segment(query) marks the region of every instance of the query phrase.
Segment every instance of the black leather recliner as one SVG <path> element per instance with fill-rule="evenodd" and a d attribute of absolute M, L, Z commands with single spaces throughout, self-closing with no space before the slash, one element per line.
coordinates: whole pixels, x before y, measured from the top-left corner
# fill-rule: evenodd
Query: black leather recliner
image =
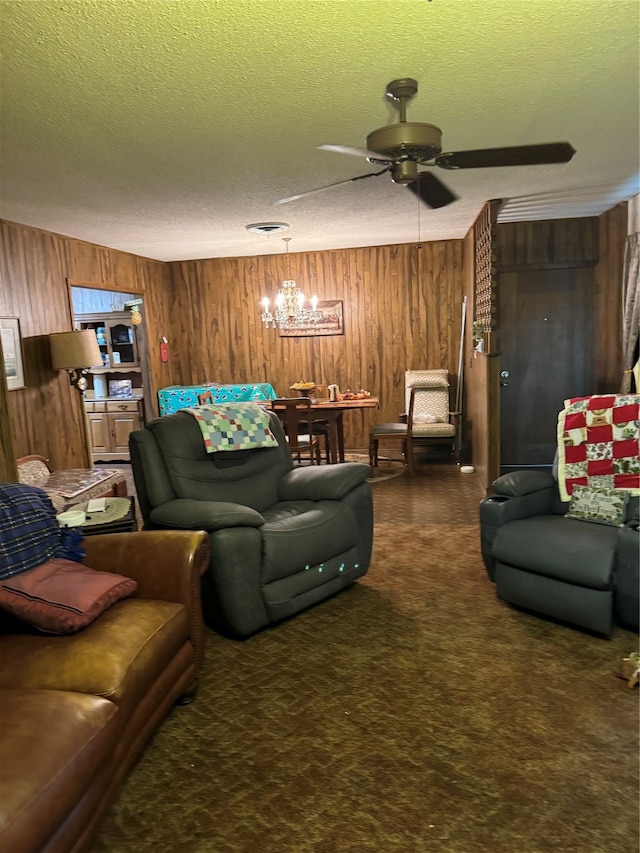
<path fill-rule="evenodd" d="M 611 635 L 614 618 L 621 625 L 637 631 L 639 626 L 639 517 L 638 496 L 630 497 L 624 527 L 618 527 L 564 517 L 569 504 L 561 502 L 556 479 L 550 474 L 539 471 L 516 471 L 499 477 L 493 484 L 493 494 L 482 500 L 480 507 L 481 542 L 482 557 L 490 579 L 495 582 L 497 597 L 513 605 L 551 617 L 605 636 Z"/>
<path fill-rule="evenodd" d="M 151 421 L 130 436 L 131 463 L 145 529 L 202 529 L 209 533 L 211 548 L 210 566 L 203 577 L 203 609 L 208 625 L 233 637 L 246 637 L 333 595 L 367 572 L 372 550 L 373 514 L 369 466 L 358 462 L 294 468 L 286 438 L 276 414 L 270 413 L 270 427 L 279 444 L 275 447 L 207 453 L 197 421 L 186 411 Z"/>

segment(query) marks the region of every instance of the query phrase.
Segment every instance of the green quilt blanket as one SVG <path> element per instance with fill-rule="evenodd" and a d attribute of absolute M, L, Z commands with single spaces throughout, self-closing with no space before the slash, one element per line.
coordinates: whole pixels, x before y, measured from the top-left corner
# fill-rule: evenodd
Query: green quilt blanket
<path fill-rule="evenodd" d="M 196 418 L 202 433 L 207 453 L 219 451 L 242 450 L 278 446 L 278 442 L 270 429 L 270 421 L 268 413 L 254 402 L 205 405 L 182 410 Z"/>

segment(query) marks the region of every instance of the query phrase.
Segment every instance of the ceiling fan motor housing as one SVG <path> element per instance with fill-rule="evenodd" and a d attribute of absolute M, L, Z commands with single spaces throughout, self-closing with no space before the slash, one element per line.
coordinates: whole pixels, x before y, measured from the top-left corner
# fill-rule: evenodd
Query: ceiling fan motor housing
<path fill-rule="evenodd" d="M 428 162 L 442 152 L 441 137 L 441 130 L 436 126 L 424 123 L 403 122 L 376 129 L 367 136 L 366 149 L 393 159 L 409 159 L 421 163 Z"/>

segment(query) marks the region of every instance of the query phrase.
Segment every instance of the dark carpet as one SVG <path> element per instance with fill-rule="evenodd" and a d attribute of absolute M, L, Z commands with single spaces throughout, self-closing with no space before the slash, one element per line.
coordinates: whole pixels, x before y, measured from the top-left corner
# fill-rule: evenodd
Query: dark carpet
<path fill-rule="evenodd" d="M 609 641 L 513 609 L 497 600 L 479 556 L 478 503 L 482 496 L 475 475 L 463 475 L 451 464 L 422 464 L 412 481 L 405 475 L 377 484 L 373 490 L 376 516 L 374 554 L 370 572 L 348 590 L 285 623 L 240 643 L 209 632 L 206 663 L 195 703 L 174 709 L 157 731 L 124 784 L 95 845 L 93 853 L 369 853 L 633 853 L 638 850 L 638 692 L 614 676 L 622 658 L 638 647 L 638 635 L 618 628 Z"/>

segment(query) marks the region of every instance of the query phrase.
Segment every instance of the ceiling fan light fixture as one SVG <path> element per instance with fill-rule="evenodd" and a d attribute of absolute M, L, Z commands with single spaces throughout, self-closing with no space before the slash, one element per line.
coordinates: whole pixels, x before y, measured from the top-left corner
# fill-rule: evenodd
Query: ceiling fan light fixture
<path fill-rule="evenodd" d="M 290 224 L 279 222 L 265 222 L 263 223 L 257 223 L 249 224 L 245 226 L 247 230 L 253 233 L 264 234 L 269 235 L 282 232 L 287 230 L 290 228 Z"/>
<path fill-rule="evenodd" d="M 406 159 L 394 164 L 390 169 L 392 181 L 399 184 L 409 184 L 414 182 L 418 177 L 418 170 L 416 161 L 411 159 Z"/>

